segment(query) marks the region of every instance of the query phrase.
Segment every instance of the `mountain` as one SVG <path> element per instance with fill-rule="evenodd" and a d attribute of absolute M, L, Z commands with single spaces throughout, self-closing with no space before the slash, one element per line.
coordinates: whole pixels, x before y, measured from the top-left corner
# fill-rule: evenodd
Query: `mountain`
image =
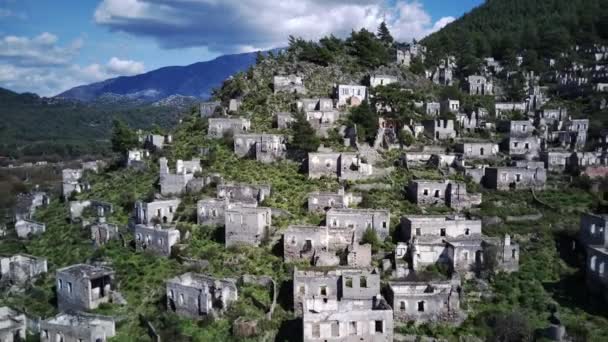
<path fill-rule="evenodd" d="M 225 55 L 210 61 L 196 63 L 186 66 L 173 66 L 165 67 L 135 76 L 125 76 L 111 79 L 96 83 L 76 87 L 57 95 L 58 98 L 79 100 L 89 102 L 108 95 L 119 98 L 134 100 L 141 100 L 147 102 L 155 102 L 171 96 L 181 96 L 194 97 L 200 99 L 206 99 L 210 97 L 213 88 L 220 86 L 225 79 L 234 74 L 245 70 L 255 63 L 257 53 L 245 53 L 243 54 Z"/>
<path fill-rule="evenodd" d="M 457 55 L 472 55 L 478 57 L 494 56 L 501 59 L 523 51 L 531 51 L 539 57 L 557 57 L 562 52 L 574 45 L 587 45 L 605 42 L 608 38 L 608 0 L 489 0 L 439 31 L 425 38 L 423 42 L 429 49 L 439 55 L 448 53 Z"/>

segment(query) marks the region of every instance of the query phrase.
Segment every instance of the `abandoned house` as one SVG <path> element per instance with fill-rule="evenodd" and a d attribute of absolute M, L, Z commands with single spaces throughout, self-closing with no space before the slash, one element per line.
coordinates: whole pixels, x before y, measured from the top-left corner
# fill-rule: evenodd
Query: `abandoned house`
<path fill-rule="evenodd" d="M 227 135 L 232 135 L 242 133 L 247 133 L 249 130 L 250 132 L 251 124 L 250 120 L 245 118 L 239 117 L 227 117 L 223 118 L 208 118 L 208 138 L 221 138 Z"/>
<path fill-rule="evenodd" d="M 579 236 L 579 241 L 585 249 L 586 253 L 586 280 L 587 286 L 591 292 L 598 295 L 602 295 L 604 300 L 608 303 L 608 275 L 607 271 L 608 263 L 608 215 L 584 214 L 581 217 Z"/>
<path fill-rule="evenodd" d="M 483 182 L 484 186 L 490 189 L 501 190 L 508 190 L 531 189 L 541 190 L 544 189 L 547 177 L 545 168 L 506 167 L 489 167 L 485 169 L 484 181 Z"/>
<path fill-rule="evenodd" d="M 35 212 L 37 208 L 47 206 L 50 202 L 50 198 L 46 192 L 36 191 L 31 192 L 18 194 L 16 198 L 15 210 L 15 214 L 14 216 L 16 221 L 22 219 L 32 219 Z"/>
<path fill-rule="evenodd" d="M 433 120 L 423 120 L 424 131 L 425 135 L 431 139 L 436 140 L 443 140 L 452 139 L 456 138 L 457 133 L 454 124 L 454 120 L 448 119 L 437 119 Z"/>
<path fill-rule="evenodd" d="M 370 229 L 374 231 L 381 240 L 383 240 L 388 237 L 390 226 L 390 211 L 377 209 L 350 209 L 345 208 L 341 209 L 331 209 L 326 212 L 326 223 L 330 228 L 343 227 L 354 227 L 359 238 L 363 236 L 366 230 Z"/>
<path fill-rule="evenodd" d="M 23 220 L 18 220 L 15 224 L 15 230 L 18 237 L 22 239 L 27 239 L 34 236 L 44 233 L 46 229 L 46 224 L 30 220 L 25 220 L 21 219 Z"/>
<path fill-rule="evenodd" d="M 521 157 L 524 156 L 529 156 L 533 157 L 538 155 L 540 151 L 540 139 L 535 136 L 532 135 L 528 136 L 511 136 L 505 139 L 502 144 L 503 150 L 511 156 Z"/>
<path fill-rule="evenodd" d="M 451 216 L 439 215 L 409 215 L 401 218 L 400 228 L 402 241 L 409 241 L 414 238 L 422 236 L 451 237 L 481 235 L 482 229 L 482 225 L 480 220 L 469 220 L 461 216 L 455 215 Z"/>
<path fill-rule="evenodd" d="M 136 201 L 134 208 L 134 224 L 150 225 L 161 224 L 165 224 L 173 222 L 175 214 L 181 202 L 179 198 L 164 200 L 157 200 L 150 202 Z"/>
<path fill-rule="evenodd" d="M 107 267 L 84 264 L 78 264 L 66 267 L 57 270 L 56 275 L 56 292 L 58 309 L 61 311 L 82 311 L 93 310 L 103 303 L 108 303 L 112 301 L 112 297 L 114 276 L 114 271 Z"/>
<path fill-rule="evenodd" d="M 94 200 L 86 200 L 82 201 L 70 201 L 70 218 L 72 222 L 78 221 L 78 220 L 83 218 L 98 217 L 104 217 L 113 213 L 113 206 L 111 203 Z"/>
<path fill-rule="evenodd" d="M 465 183 L 456 182 L 448 180 L 440 181 L 418 180 L 412 180 L 408 185 L 407 192 L 409 201 L 421 206 L 434 205 L 445 205 L 453 209 L 458 210 L 467 209 L 481 204 L 482 197 L 481 194 L 471 194 L 467 192 Z"/>
<path fill-rule="evenodd" d="M 168 166 L 168 162 L 166 158 L 162 157 L 159 161 L 160 168 L 159 169 L 160 177 L 159 182 L 162 196 L 177 195 L 182 194 L 186 189 L 187 184 L 194 179 L 197 172 L 202 172 L 202 168 L 200 164 L 200 159 L 196 158 L 189 161 L 177 160 L 176 163 L 176 172 L 172 173 Z"/>
<path fill-rule="evenodd" d="M 367 87 L 359 85 L 337 85 L 336 88 L 337 107 L 352 106 L 358 106 L 367 99 Z"/>
<path fill-rule="evenodd" d="M 392 306 L 395 320 L 405 323 L 413 321 L 418 322 L 432 323 L 443 322 L 453 322 L 458 320 L 463 315 L 460 309 L 460 281 L 456 278 L 451 280 L 435 281 L 419 281 L 397 280 L 389 281 L 387 293 L 387 299 Z"/>
<path fill-rule="evenodd" d="M 468 91 L 469 95 L 493 95 L 494 91 L 492 82 L 483 76 L 476 75 L 472 75 L 467 77 L 466 82 L 468 87 Z"/>
<path fill-rule="evenodd" d="M 441 113 L 444 114 L 452 113 L 455 114 L 459 112 L 460 110 L 460 102 L 461 101 L 457 100 L 446 99 L 440 103 Z"/>
<path fill-rule="evenodd" d="M 330 130 L 335 127 L 335 123 L 337 122 L 340 117 L 342 113 L 333 109 L 328 111 L 310 111 L 305 113 L 306 120 L 312 127 L 315 131 L 316 135 L 323 138 L 327 138 Z"/>
<path fill-rule="evenodd" d="M 276 125 L 278 129 L 289 129 L 294 122 L 296 121 L 296 119 L 292 113 L 288 112 L 279 112 L 275 114 Z"/>
<path fill-rule="evenodd" d="M 0 341 L 7 342 L 13 342 L 26 341 L 27 331 L 27 319 L 25 315 L 5 306 L 0 308 Z"/>
<path fill-rule="evenodd" d="M 365 179 L 371 177 L 373 173 L 373 169 L 372 165 L 368 163 L 356 153 L 320 152 L 308 153 L 308 172 L 309 178 L 314 179 L 325 177 L 337 178 L 341 180 L 354 180 Z"/>
<path fill-rule="evenodd" d="M 307 206 L 309 212 L 324 212 L 331 208 L 348 208 L 361 203 L 362 197 L 346 191 L 341 187 L 337 192 L 317 192 L 309 193 L 308 196 Z"/>
<path fill-rule="evenodd" d="M 369 267 L 371 264 L 371 245 L 359 245 L 355 227 L 332 227 L 306 226 L 294 225 L 289 227 L 283 234 L 283 253 L 285 262 L 304 261 L 314 266 L 324 267 L 341 265 L 355 267 Z"/>
<path fill-rule="evenodd" d="M 234 99 L 230 99 L 228 103 L 228 112 L 235 113 L 239 111 L 243 103 L 244 102 L 240 99 L 232 98 Z"/>
<path fill-rule="evenodd" d="M 349 341 L 353 339 L 368 341 L 392 341 L 393 320 L 391 308 L 380 295 L 380 277 L 377 270 L 345 268 L 339 268 L 332 270 L 302 270 L 294 269 L 293 281 L 294 285 L 294 311 L 303 317 L 304 341 L 323 341 L 329 339 L 335 341 Z"/>
<path fill-rule="evenodd" d="M 298 111 L 304 111 L 305 113 L 309 112 L 320 111 L 322 112 L 334 110 L 334 100 L 329 98 L 310 98 L 306 99 L 300 99 L 296 101 L 296 105 L 295 109 Z"/>
<path fill-rule="evenodd" d="M 106 244 L 110 241 L 116 239 L 120 237 L 118 226 L 114 224 L 107 223 L 104 217 L 100 217 L 96 222 L 90 225 L 91 240 L 96 247 L 102 246 Z"/>
<path fill-rule="evenodd" d="M 51 318 L 40 321 L 40 342 L 105 342 L 116 335 L 115 321 L 112 317 L 78 312 L 80 313 L 61 313 Z"/>
<path fill-rule="evenodd" d="M 249 207 L 237 206 L 225 210 L 225 241 L 226 247 L 242 244 L 258 246 L 269 237 L 272 217 L 270 208 L 256 207 Z"/>
<path fill-rule="evenodd" d="M 378 86 L 386 86 L 398 82 L 398 78 L 394 76 L 388 75 L 377 74 L 373 74 L 369 76 L 369 82 L 370 88 L 374 88 Z"/>
<path fill-rule="evenodd" d="M 62 169 L 62 194 L 65 199 L 69 198 L 73 193 L 80 193 L 87 190 L 89 188 L 89 184 L 81 180 L 84 173 L 84 169 Z"/>
<path fill-rule="evenodd" d="M 255 185 L 240 183 L 222 183 L 217 185 L 216 191 L 218 199 L 227 199 L 233 202 L 256 203 L 262 203 L 271 193 L 271 185 Z"/>
<path fill-rule="evenodd" d="M 149 134 L 144 139 L 144 146 L 146 149 L 153 150 L 162 150 L 166 145 L 170 145 L 172 142 L 172 137 L 171 135 L 167 135 Z"/>
<path fill-rule="evenodd" d="M 540 153 L 540 159 L 544 162 L 546 170 L 553 171 L 565 171 L 569 165 L 572 152 L 564 151 L 546 151 Z"/>
<path fill-rule="evenodd" d="M 172 247 L 180 242 L 180 231 L 174 228 L 165 228 L 160 225 L 148 226 L 139 224 L 134 227 L 135 245 L 137 250 L 149 252 L 161 256 L 171 256 Z"/>
<path fill-rule="evenodd" d="M 513 112 L 527 113 L 527 104 L 524 102 L 519 103 L 517 102 L 496 102 L 495 105 L 495 115 L 499 118 L 504 117 L 504 115 Z"/>
<path fill-rule="evenodd" d="M 306 89 L 302 77 L 296 76 L 297 75 L 279 76 L 278 75 L 273 77 L 273 85 L 274 95 L 281 92 L 297 94 L 306 94 Z"/>
<path fill-rule="evenodd" d="M 499 150 L 499 145 L 491 142 L 465 142 L 463 143 L 457 143 L 455 149 L 457 153 L 462 153 L 465 158 L 472 159 L 484 159 L 493 158 L 497 157 Z"/>
<path fill-rule="evenodd" d="M 568 112 L 567 108 L 560 108 L 555 109 L 551 109 L 547 108 L 542 110 L 537 111 L 535 114 L 535 123 L 539 126 L 545 126 L 551 128 L 559 129 L 559 124 L 565 120 L 568 116 Z"/>
<path fill-rule="evenodd" d="M 171 279 L 166 282 L 167 309 L 179 315 L 194 318 L 200 318 L 210 316 L 219 316 L 226 310 L 232 302 L 238 300 L 238 293 L 236 282 L 232 279 L 219 279 L 204 275 L 189 272 Z"/>
<path fill-rule="evenodd" d="M 24 254 L 17 254 L 12 256 L 0 258 L 0 282 L 7 282 L 15 284 L 24 284 L 30 282 L 43 274 L 48 272 L 47 259 Z"/>
<path fill-rule="evenodd" d="M 200 105 L 200 116 L 203 118 L 211 117 L 215 115 L 220 114 L 220 115 L 224 114 L 224 110 L 220 101 L 211 101 L 207 102 L 202 102 Z"/>
<path fill-rule="evenodd" d="M 145 159 L 149 157 L 149 153 L 147 150 L 139 149 L 135 149 L 127 151 L 126 165 L 130 168 L 141 169 L 145 167 Z"/>
<path fill-rule="evenodd" d="M 270 163 L 284 159 L 287 153 L 286 139 L 283 135 L 269 134 L 261 133 L 263 134 L 238 134 L 234 135 L 234 152 L 239 157 L 253 157 L 258 161 L 265 163 Z"/>
<path fill-rule="evenodd" d="M 441 104 L 438 102 L 426 102 L 424 105 L 424 111 L 427 116 L 436 117 L 438 117 L 441 113 Z"/>

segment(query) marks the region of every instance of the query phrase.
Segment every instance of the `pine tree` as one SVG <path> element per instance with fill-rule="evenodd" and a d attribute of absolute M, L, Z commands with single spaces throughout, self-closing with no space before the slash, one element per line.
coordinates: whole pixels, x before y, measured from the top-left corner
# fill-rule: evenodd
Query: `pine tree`
<path fill-rule="evenodd" d="M 291 129 L 293 133 L 293 139 L 291 144 L 291 148 L 302 151 L 307 152 L 313 152 L 317 150 L 320 144 L 320 141 L 311 125 L 307 120 L 303 112 L 299 112 L 295 114 L 295 122 L 292 124 Z"/>
<path fill-rule="evenodd" d="M 126 153 L 128 150 L 137 146 L 139 142 L 138 139 L 137 134 L 132 130 L 121 120 L 114 120 L 111 139 L 112 149 L 115 152 L 122 153 Z"/>
<path fill-rule="evenodd" d="M 383 21 L 379 26 L 377 35 L 382 42 L 387 46 L 391 46 L 393 44 L 394 40 L 385 22 Z"/>

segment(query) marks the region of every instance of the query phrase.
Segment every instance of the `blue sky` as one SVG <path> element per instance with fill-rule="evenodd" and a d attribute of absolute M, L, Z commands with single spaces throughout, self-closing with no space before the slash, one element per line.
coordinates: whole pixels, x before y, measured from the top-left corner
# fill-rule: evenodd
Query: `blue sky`
<path fill-rule="evenodd" d="M 71 87 L 122 75 L 131 75 L 170 65 L 184 65 L 211 59 L 221 54 L 259 50 L 284 45 L 289 34 L 315 39 L 330 33 L 343 37 L 354 28 L 373 28 L 385 17 L 396 38 L 407 41 L 425 36 L 480 4 L 483 0 L 297 0 L 225 0 L 221 1 L 191 0 L 0 0 L 0 86 L 21 92 L 32 91 L 47 96 L 54 95 Z"/>

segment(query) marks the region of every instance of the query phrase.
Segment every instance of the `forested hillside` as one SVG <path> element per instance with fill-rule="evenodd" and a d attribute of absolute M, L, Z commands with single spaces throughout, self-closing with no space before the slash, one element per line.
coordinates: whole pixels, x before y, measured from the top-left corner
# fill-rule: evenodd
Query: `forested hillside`
<path fill-rule="evenodd" d="M 446 27 L 424 39 L 424 43 L 435 56 L 454 54 L 459 57 L 469 55 L 480 57 L 492 56 L 503 59 L 525 50 L 536 53 L 538 57 L 555 57 L 572 46 L 606 42 L 608 38 L 608 0 L 488 0 L 482 5 Z"/>

